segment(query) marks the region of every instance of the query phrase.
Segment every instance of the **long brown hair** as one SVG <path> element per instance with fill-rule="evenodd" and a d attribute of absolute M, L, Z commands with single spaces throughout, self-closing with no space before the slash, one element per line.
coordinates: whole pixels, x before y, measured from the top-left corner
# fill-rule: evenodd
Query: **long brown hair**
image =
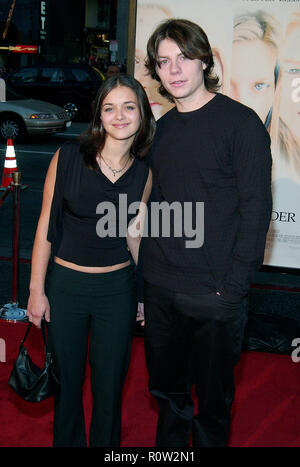
<path fill-rule="evenodd" d="M 160 42 L 165 39 L 171 39 L 177 44 L 184 56 L 190 59 L 199 59 L 208 66 L 204 71 L 204 83 L 207 90 L 214 92 L 219 89 L 219 78 L 213 74 L 213 68 L 214 64 L 213 53 L 206 34 L 200 26 L 186 19 L 169 19 L 159 25 L 148 40 L 147 49 L 147 56 L 145 64 L 152 78 L 160 82 L 160 79 L 156 72 L 156 67 L 159 66 L 158 61 L 158 50 Z M 174 102 L 173 98 L 164 88 L 161 83 L 158 89 L 161 95 L 165 96 L 172 102 Z"/>
<path fill-rule="evenodd" d="M 144 158 L 153 140 L 156 126 L 155 120 L 146 94 L 141 84 L 131 76 L 123 74 L 119 74 L 111 77 L 104 81 L 98 91 L 95 101 L 92 119 L 88 128 L 81 138 L 80 150 L 83 155 L 84 161 L 87 166 L 92 169 L 98 170 L 98 165 L 96 160 L 97 154 L 104 148 L 106 137 L 106 133 L 101 120 L 101 111 L 103 102 L 107 95 L 115 88 L 119 86 L 127 87 L 133 90 L 136 96 L 141 117 L 141 124 L 130 149 L 131 156 L 141 159 Z"/>

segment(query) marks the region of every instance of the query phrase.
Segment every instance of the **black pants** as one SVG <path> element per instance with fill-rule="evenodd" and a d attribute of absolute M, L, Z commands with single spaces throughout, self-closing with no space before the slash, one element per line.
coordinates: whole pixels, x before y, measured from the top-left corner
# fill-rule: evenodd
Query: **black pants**
<path fill-rule="evenodd" d="M 215 293 L 204 294 L 183 294 L 145 283 L 145 341 L 146 359 L 149 372 L 149 390 L 157 399 L 160 407 L 156 438 L 156 447 L 182 447 L 189 446 L 191 431 L 193 446 L 206 447 L 226 446 L 228 440 L 230 425 L 230 412 L 234 395 L 234 375 L 233 370 L 240 357 L 243 337 L 247 316 L 247 300 L 245 299 L 237 303 L 228 303 Z M 195 414 L 192 396 L 192 385 L 195 385 L 198 402 L 197 410 Z"/>
<path fill-rule="evenodd" d="M 54 264 L 50 274 L 47 292 L 50 304 L 50 313 L 49 336 L 51 349 L 54 353 L 55 362 L 60 380 L 60 390 L 55 398 L 53 446 L 87 446 L 84 413 L 82 399 L 82 388 L 84 383 L 89 340 L 90 338 L 89 355 L 91 370 L 91 388 L 93 396 L 93 407 L 90 428 L 89 446 L 120 446 L 122 390 L 129 364 L 131 341 L 134 330 L 136 311 L 136 300 L 132 266 L 109 273 L 87 274 Z"/>

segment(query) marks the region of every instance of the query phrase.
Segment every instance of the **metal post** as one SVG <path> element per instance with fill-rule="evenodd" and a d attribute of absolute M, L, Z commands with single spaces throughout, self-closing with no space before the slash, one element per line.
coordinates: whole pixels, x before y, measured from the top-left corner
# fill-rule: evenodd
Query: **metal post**
<path fill-rule="evenodd" d="M 18 307 L 18 283 L 19 261 L 19 222 L 20 204 L 21 180 L 21 172 L 12 172 L 13 182 L 11 186 L 13 194 L 13 240 L 12 270 L 13 268 L 12 277 L 12 298 L 11 302 L 3 306 L 0 310 L 0 318 L 14 322 L 19 321 L 27 321 L 26 310 Z"/>
<path fill-rule="evenodd" d="M 21 183 L 20 185 L 21 173 L 19 172 L 12 172 L 13 182 L 13 246 L 12 244 L 13 249 L 12 266 L 13 264 L 12 283 L 12 302 L 17 304 L 18 286 L 19 259 L 19 223 L 20 201 L 20 195 Z"/>

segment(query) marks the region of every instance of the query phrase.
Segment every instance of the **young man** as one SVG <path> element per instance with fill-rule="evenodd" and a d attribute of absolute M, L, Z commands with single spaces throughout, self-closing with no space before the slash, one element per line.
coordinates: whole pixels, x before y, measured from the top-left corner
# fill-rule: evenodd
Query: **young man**
<path fill-rule="evenodd" d="M 145 237 L 143 247 L 143 269 L 145 281 L 145 342 L 150 391 L 157 398 L 160 408 L 156 439 L 156 446 L 188 446 L 192 430 L 193 446 L 225 446 L 228 440 L 230 425 L 230 412 L 234 394 L 234 367 L 239 360 L 247 314 L 247 295 L 253 273 L 263 262 L 265 240 L 271 213 L 271 165 L 270 138 L 261 121 L 254 111 L 217 92 L 218 79 L 212 75 L 213 56 L 206 34 L 199 26 L 186 20 L 170 19 L 161 24 L 149 39 L 146 64 L 151 76 L 160 82 L 160 91 L 177 105 L 159 120 L 155 140 L 148 157 L 152 168 L 154 187 L 152 201 L 167 202 L 169 206 L 179 201 L 183 211 L 188 202 L 192 208 L 190 217 L 198 229 L 194 237 L 200 236 L 199 227 L 203 228 L 204 240 L 200 245 L 199 238 L 192 242 L 188 231 L 178 237 L 178 217 L 174 214 L 174 227 L 169 236 L 162 234 Z M 198 400 L 197 412 L 195 415 L 191 389 L 195 383 Z M 204 203 L 204 219 L 199 219 L 199 202 Z"/>

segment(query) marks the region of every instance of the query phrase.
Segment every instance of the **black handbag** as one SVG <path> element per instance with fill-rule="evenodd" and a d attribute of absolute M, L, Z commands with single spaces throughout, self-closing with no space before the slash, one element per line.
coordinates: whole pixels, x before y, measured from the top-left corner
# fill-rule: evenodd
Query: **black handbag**
<path fill-rule="evenodd" d="M 24 344 L 33 323 L 29 323 L 24 337 L 19 346 L 19 353 L 10 375 L 8 383 L 20 397 L 29 402 L 39 402 L 52 396 L 59 387 L 59 381 L 55 374 L 52 356 L 48 349 L 45 327 L 46 328 L 44 320 L 41 321 L 41 331 L 44 344 L 45 359 L 44 364 L 44 368 L 40 368 L 32 362 L 27 350 L 24 346 Z"/>

